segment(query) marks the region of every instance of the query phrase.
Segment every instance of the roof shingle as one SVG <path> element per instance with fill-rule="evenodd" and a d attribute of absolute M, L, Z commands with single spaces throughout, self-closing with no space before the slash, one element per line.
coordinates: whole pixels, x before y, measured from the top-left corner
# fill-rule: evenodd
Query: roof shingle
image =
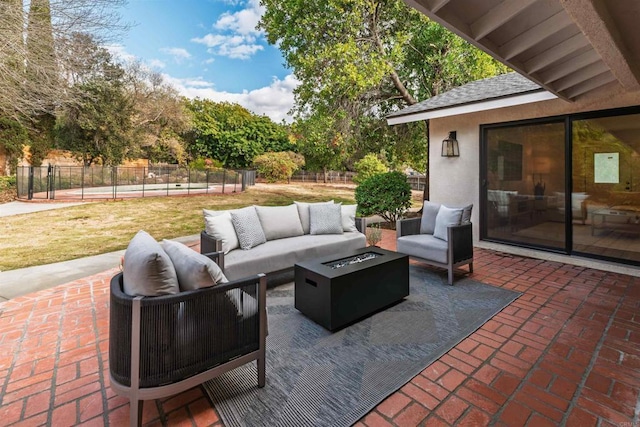
<path fill-rule="evenodd" d="M 483 79 L 468 83 L 393 113 L 388 114 L 387 118 L 403 116 L 430 111 L 480 102 L 517 95 L 530 92 L 543 91 L 542 87 L 515 72 L 511 72 L 493 77 Z"/>

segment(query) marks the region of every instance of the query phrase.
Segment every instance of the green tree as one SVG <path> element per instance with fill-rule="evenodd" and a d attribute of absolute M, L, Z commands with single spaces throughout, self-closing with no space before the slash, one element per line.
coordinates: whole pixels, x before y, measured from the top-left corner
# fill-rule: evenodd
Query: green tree
<path fill-rule="evenodd" d="M 88 166 L 98 161 L 104 164 L 115 165 L 121 163 L 128 155 L 131 149 L 131 137 L 133 130 L 132 118 L 134 111 L 132 102 L 125 89 L 123 81 L 124 70 L 107 61 L 103 66 L 110 71 L 101 76 L 97 75 L 80 84 L 73 87 L 76 92 L 77 103 L 67 106 L 60 114 L 56 125 L 58 146 L 71 151 Z"/>
<path fill-rule="evenodd" d="M 427 133 L 424 123 L 388 126 L 384 119 L 385 115 L 463 83 L 505 72 L 505 67 L 408 6 L 401 0 L 331 0 L 323 1 L 291 0 L 262 0 L 267 9 L 259 25 L 265 30 L 270 43 L 278 44 L 287 64 L 301 83 L 295 90 L 296 104 L 294 110 L 302 118 L 318 114 L 331 119 L 327 123 L 333 133 L 341 135 L 345 157 L 358 160 L 367 153 L 385 151 L 389 163 L 396 165 L 406 163 L 419 170 L 426 169 Z"/>
<path fill-rule="evenodd" d="M 293 126 L 293 131 L 298 151 L 304 155 L 306 168 L 312 171 L 323 171 L 324 177 L 324 182 L 327 182 L 327 171 L 333 169 L 342 169 L 342 162 L 344 158 L 344 140 L 342 134 L 337 131 L 332 117 L 317 113 L 305 119 L 298 120 Z"/>
<path fill-rule="evenodd" d="M 353 181 L 357 184 L 361 183 L 365 180 L 374 175 L 387 172 L 389 168 L 382 162 L 378 156 L 372 153 L 369 153 L 360 160 L 356 162 L 354 166 L 357 174 L 354 176 Z"/>
<path fill-rule="evenodd" d="M 15 173 L 18 162 L 22 156 L 24 147 L 28 141 L 28 135 L 26 130 L 18 121 L 5 117 L 0 117 L 0 144 L 4 148 L 7 155 L 11 174 Z"/>
<path fill-rule="evenodd" d="M 192 115 L 192 128 L 186 135 L 188 150 L 192 158 L 203 157 L 221 161 L 225 167 L 234 168 L 245 168 L 252 164 L 255 157 L 268 151 L 287 151 L 293 148 L 289 140 L 287 130 L 283 125 L 276 124 L 267 117 L 254 115 L 242 106 L 226 102 L 218 103 L 208 100 L 195 99 L 187 103 L 187 107 Z"/>

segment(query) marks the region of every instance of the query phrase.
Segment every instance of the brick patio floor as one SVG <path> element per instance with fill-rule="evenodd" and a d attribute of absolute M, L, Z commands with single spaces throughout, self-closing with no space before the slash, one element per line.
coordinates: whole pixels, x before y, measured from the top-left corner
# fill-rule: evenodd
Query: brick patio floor
<path fill-rule="evenodd" d="M 601 426 L 640 427 L 640 278 L 477 249 L 475 257 L 473 278 L 484 283 L 521 291 L 523 295 L 382 403 L 358 423 L 359 427 L 390 426 L 492 425 L 505 426 Z M 117 271 L 113 269 L 96 275 L 0 304 L 0 425 L 65 425 L 117 426 L 128 424 L 128 401 L 115 395 L 108 385 L 108 281 Z M 197 387 L 173 397 L 145 404 L 144 423 L 150 425 L 223 425 L 201 389 Z M 381 247 L 395 248 L 394 232 L 385 232 Z"/>

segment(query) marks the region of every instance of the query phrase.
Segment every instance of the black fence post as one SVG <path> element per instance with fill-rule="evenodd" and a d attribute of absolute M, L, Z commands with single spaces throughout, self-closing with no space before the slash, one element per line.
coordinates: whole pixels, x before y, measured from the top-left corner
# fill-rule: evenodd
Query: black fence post
<path fill-rule="evenodd" d="M 34 175 L 34 168 L 33 166 L 29 166 L 28 171 L 28 190 L 27 192 L 28 196 L 28 200 L 32 200 L 33 198 Z"/>
<path fill-rule="evenodd" d="M 222 184 L 222 192 L 224 195 L 225 191 L 226 175 L 226 169 L 223 169 Z"/>
<path fill-rule="evenodd" d="M 116 199 L 117 195 L 117 184 L 118 186 L 117 179 L 117 175 L 118 175 L 116 166 L 115 166 L 111 168 L 111 173 L 112 189 L 112 196 L 114 200 Z"/>

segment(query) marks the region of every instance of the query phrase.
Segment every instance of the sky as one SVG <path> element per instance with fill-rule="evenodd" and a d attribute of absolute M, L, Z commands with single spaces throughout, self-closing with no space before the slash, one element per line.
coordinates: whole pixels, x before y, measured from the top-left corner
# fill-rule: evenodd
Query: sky
<path fill-rule="evenodd" d="M 254 113 L 268 116 L 276 122 L 291 121 L 288 112 L 293 106 L 293 91 L 298 82 L 284 65 L 284 60 L 277 47 L 269 45 L 263 32 L 255 28 L 263 12 L 258 0 L 131 0 L 120 11 L 124 21 L 133 25 L 117 44 L 109 47 L 113 54 L 125 60 L 137 59 L 151 69 L 162 74 L 166 82 L 174 86 L 180 94 L 190 98 L 198 97 L 219 102 L 225 101 L 238 103 Z"/>

